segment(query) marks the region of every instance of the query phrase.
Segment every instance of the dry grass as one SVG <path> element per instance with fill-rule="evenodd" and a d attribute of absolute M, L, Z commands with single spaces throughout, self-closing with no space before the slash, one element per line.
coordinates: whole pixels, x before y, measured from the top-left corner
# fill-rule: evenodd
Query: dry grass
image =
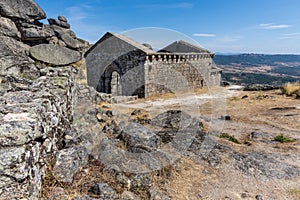
<path fill-rule="evenodd" d="M 298 99 L 300 96 L 300 82 L 296 82 L 294 83 L 288 83 L 281 88 L 282 93 L 288 95 L 288 96 L 292 96 L 295 95 Z"/>
<path fill-rule="evenodd" d="M 168 93 L 158 94 L 153 95 L 149 97 L 142 99 L 142 101 L 152 100 L 163 99 L 165 100 L 168 99 L 176 98 L 182 96 L 194 95 L 209 94 L 209 92 L 211 92 L 215 90 L 220 90 L 220 87 L 216 86 L 215 86 L 208 89 L 207 87 L 201 88 L 190 88 L 189 90 L 185 91 L 176 91 Z"/>
<path fill-rule="evenodd" d="M 105 170 L 104 165 L 99 162 L 100 161 L 90 160 L 87 165 L 82 168 L 75 176 L 72 184 L 68 184 L 59 182 L 52 174 L 53 168 L 53 163 L 47 164 L 47 173 L 43 180 L 42 190 L 41 195 L 42 199 L 50 199 L 57 187 L 63 188 L 65 193 L 67 196 L 67 200 L 70 200 L 77 196 L 88 194 L 90 196 L 94 196 L 89 193 L 89 189 L 97 183 L 102 182 L 108 183 L 112 187 L 118 192 L 121 193 L 125 190 L 125 186 L 123 186 L 116 181 L 115 175 L 111 172 Z"/>
<path fill-rule="evenodd" d="M 82 68 L 85 64 L 85 60 L 83 59 L 79 60 L 78 62 L 71 64 L 71 66 L 77 69 Z"/>
<path fill-rule="evenodd" d="M 194 200 L 205 199 L 200 196 L 202 188 L 200 186 L 203 179 L 202 173 L 204 167 L 187 158 L 181 158 L 180 165 L 179 164 L 175 167 L 168 168 L 165 174 L 161 175 L 156 178 L 154 182 L 156 186 L 157 186 L 168 195 L 173 199 L 182 200 Z"/>
<path fill-rule="evenodd" d="M 265 91 L 261 92 L 257 91 L 251 92 L 241 92 L 241 94 L 235 98 L 228 99 L 226 110 L 227 109 L 226 113 L 232 116 L 232 121 L 240 122 L 250 124 L 269 124 L 275 127 L 284 128 L 289 130 L 298 131 L 300 128 L 300 120 L 299 116 L 300 112 L 300 109 L 293 109 L 281 110 L 271 109 L 274 108 L 298 107 L 299 103 L 299 100 L 282 95 L 281 90 L 274 90 L 272 91 Z M 245 95 L 249 96 L 247 98 L 241 99 Z M 267 98 L 260 99 L 263 95 Z"/>
<path fill-rule="evenodd" d="M 289 192 L 295 199 L 296 200 L 300 200 L 300 189 L 296 189 L 298 188 L 294 189 L 290 189 Z"/>
<path fill-rule="evenodd" d="M 85 61 L 86 60 L 82 59 L 81 60 L 77 62 L 72 64 L 72 68 L 73 66 L 76 70 L 77 69 L 76 79 L 77 83 L 82 84 L 87 84 L 87 79 L 86 68 Z"/>
<path fill-rule="evenodd" d="M 54 176 L 52 172 L 53 172 L 53 168 L 55 163 L 55 156 L 53 155 L 49 155 L 47 160 L 46 161 L 46 170 L 47 170 L 45 175 L 43 176 L 42 180 L 42 184 L 41 197 L 44 199 L 49 199 L 49 198 L 51 195 L 54 188 L 63 186 L 63 184 L 58 181 Z"/>

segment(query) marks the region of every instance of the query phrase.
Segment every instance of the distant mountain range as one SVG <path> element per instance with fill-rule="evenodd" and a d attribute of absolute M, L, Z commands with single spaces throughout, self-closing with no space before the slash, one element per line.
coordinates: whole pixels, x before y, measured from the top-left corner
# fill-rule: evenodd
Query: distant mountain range
<path fill-rule="evenodd" d="M 214 60 L 217 65 L 218 66 L 223 69 L 223 77 L 224 81 L 236 84 L 240 84 L 245 85 L 258 83 L 259 84 L 266 84 L 279 85 L 283 84 L 287 82 L 293 82 L 300 81 L 300 55 L 277 55 L 255 54 L 222 55 L 216 54 Z"/>

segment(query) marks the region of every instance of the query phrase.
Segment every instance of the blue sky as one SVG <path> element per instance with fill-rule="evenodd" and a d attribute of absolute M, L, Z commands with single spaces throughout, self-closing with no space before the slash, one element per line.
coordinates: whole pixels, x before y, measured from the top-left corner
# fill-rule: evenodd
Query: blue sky
<path fill-rule="evenodd" d="M 159 48 L 173 39 L 180 39 L 193 40 L 197 42 L 202 46 L 214 52 L 251 53 L 269 53 L 273 54 L 284 53 L 300 54 L 300 0 L 193 0 L 146 0 L 142 1 L 134 0 L 53 0 L 49 1 L 41 0 L 35 0 L 46 12 L 48 18 L 55 18 L 59 15 L 63 15 L 67 17 L 71 25 L 71 29 L 81 38 L 87 40 L 92 43 L 96 42 L 105 32 L 109 31 L 117 33 L 121 33 L 125 31 L 127 35 L 140 42 L 147 42 L 152 44 L 155 48 Z M 159 29 L 151 28 L 141 29 L 145 27 L 158 27 Z"/>

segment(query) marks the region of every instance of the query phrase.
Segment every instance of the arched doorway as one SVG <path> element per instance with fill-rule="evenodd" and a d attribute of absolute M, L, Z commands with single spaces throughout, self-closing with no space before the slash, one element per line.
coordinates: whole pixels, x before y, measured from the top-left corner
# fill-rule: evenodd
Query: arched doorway
<path fill-rule="evenodd" d="M 110 82 L 111 90 L 111 94 L 114 96 L 121 96 L 122 94 L 122 89 L 120 77 L 119 73 L 117 71 L 113 71 L 111 75 L 111 84 Z"/>

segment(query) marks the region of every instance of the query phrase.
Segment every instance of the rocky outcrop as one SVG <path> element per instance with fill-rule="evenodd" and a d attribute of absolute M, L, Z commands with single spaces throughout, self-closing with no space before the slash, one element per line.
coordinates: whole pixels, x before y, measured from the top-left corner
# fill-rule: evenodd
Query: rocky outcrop
<path fill-rule="evenodd" d="M 20 25 L 21 36 L 22 34 L 22 40 L 27 41 L 46 41 L 47 38 L 51 38 L 51 37 L 56 35 L 49 25 L 39 25 L 41 26 L 30 24 L 25 24 L 23 23 L 21 27 Z"/>
<path fill-rule="evenodd" d="M 58 19 L 48 19 L 50 25 L 44 24 L 38 21 L 38 20 L 47 18 L 45 12 L 32 0 L 21 0 L 13 1 L 5 0 L 0 2 L 0 36 L 6 36 L 21 40 L 25 43 L 31 46 L 34 46 L 38 44 L 53 44 L 61 46 L 66 46 L 72 49 L 77 50 L 84 51 L 90 46 L 86 41 L 76 38 L 74 32 L 70 30 L 70 25 L 67 20 L 64 16 L 59 16 Z"/>
<path fill-rule="evenodd" d="M 27 53 L 29 49 L 31 47 L 27 45 L 19 41 L 18 41 L 11 37 L 4 36 L 0 36 L 0 64 L 1 68 L 0 69 L 2 74 L 10 74 L 11 68 L 18 66 L 23 66 L 21 65 L 33 63 L 33 60 L 28 57 Z"/>
<path fill-rule="evenodd" d="M 24 197 L 31 199 L 37 199 L 40 193 L 42 181 L 42 177 L 44 173 L 47 154 L 53 153 L 64 146 L 62 140 L 65 132 L 71 124 L 72 118 L 72 111 L 74 92 L 72 88 L 74 81 L 72 73 L 74 73 L 71 67 L 50 68 L 46 69 L 42 66 L 36 66 L 36 70 L 40 72 L 34 76 L 29 76 L 26 71 L 15 73 L 9 75 L 0 73 L 2 94 L 0 102 L 0 128 L 1 132 L 0 139 L 1 152 L 0 157 L 0 193 L 2 198 L 17 199 Z"/>
<path fill-rule="evenodd" d="M 82 48 L 86 45 L 85 44 L 71 36 L 70 34 L 65 33 L 62 35 L 61 36 L 62 41 L 66 44 L 66 46 L 72 49 L 77 49 Z"/>
<path fill-rule="evenodd" d="M 14 22 L 8 18 L 5 18 L 0 16 L 0 36 L 6 36 L 11 37 L 16 39 L 20 39 L 21 35 L 16 26 Z"/>
<path fill-rule="evenodd" d="M 192 122 L 192 120 L 191 116 L 184 112 L 179 110 L 169 110 L 169 111 L 162 113 L 153 118 L 150 123 L 155 126 L 166 128 L 177 129 L 175 130 L 181 129 L 188 125 Z"/>
<path fill-rule="evenodd" d="M 290 179 L 295 177 L 300 176 L 300 169 L 295 166 L 279 161 L 285 159 L 279 156 L 280 155 L 273 154 L 269 154 L 257 152 L 245 154 L 237 153 L 238 152 L 234 152 L 230 155 L 234 158 L 236 162 L 236 167 L 244 173 L 248 175 L 255 175 L 257 177 L 261 179 L 266 179 L 264 178 L 273 179 Z M 255 169 L 255 174 L 253 174 L 254 170 L 252 169 Z"/>
<path fill-rule="evenodd" d="M 123 139 L 128 146 L 131 150 L 132 151 L 138 151 L 138 149 L 147 151 L 151 151 L 154 147 L 154 149 L 160 148 L 161 140 L 158 136 L 148 129 L 141 125 L 136 123 L 131 123 L 123 129 Z"/>
<path fill-rule="evenodd" d="M 37 60 L 47 63 L 57 65 L 66 65 L 77 62 L 77 61 L 81 60 L 81 55 L 79 52 L 71 50 L 67 48 L 54 45 L 50 44 L 39 44 L 41 45 L 34 46 L 30 48 L 30 55 Z"/>
<path fill-rule="evenodd" d="M 56 171 L 57 177 L 62 177 L 66 182 L 70 180 L 73 174 L 62 176 L 60 170 L 71 163 L 63 157 L 64 153 L 71 154 L 70 158 L 77 158 L 81 161 L 71 169 L 75 172 L 87 161 L 87 150 L 75 146 L 69 150 L 64 150 L 66 145 L 65 136 L 69 134 L 72 124 L 74 108 L 73 107 L 76 101 L 76 89 L 75 74 L 77 70 L 69 65 L 80 60 L 82 51 L 88 46 L 87 42 L 77 39 L 71 30 L 64 28 L 63 33 L 68 35 L 83 45 L 78 45 L 70 49 L 66 47 L 59 47 L 58 45 L 64 43 L 58 36 L 56 27 L 41 23 L 37 20 L 46 18 L 44 11 L 32 0 L 2 0 L 0 4 L 0 127 L 0 199 L 40 199 L 43 179 L 52 160 L 50 155 L 57 155 Z M 61 21 L 68 21 L 63 17 L 59 17 Z M 53 38 L 57 40 L 54 46 Z"/>
<path fill-rule="evenodd" d="M 56 162 L 54 166 L 53 173 L 57 180 L 64 183 L 72 183 L 74 174 L 78 172 L 82 166 L 86 164 L 88 160 L 88 150 L 83 146 L 77 146 L 70 148 L 61 150 L 56 156 Z"/>
<path fill-rule="evenodd" d="M 90 188 L 90 192 L 97 196 L 98 197 L 102 198 L 103 199 L 120 199 L 117 196 L 117 194 L 115 190 L 110 186 L 106 183 L 98 183 L 96 184 L 92 187 Z"/>
<path fill-rule="evenodd" d="M 0 3 L 0 14 L 5 17 L 11 18 L 15 18 L 20 19 L 26 21 L 30 21 L 30 22 L 46 18 L 46 14 L 34 0 L 17 0 L 13 1 L 9 0 L 2 0 Z"/>
<path fill-rule="evenodd" d="M 60 27 L 69 29 L 70 28 L 70 24 L 68 23 L 66 18 L 63 16 L 58 16 L 58 19 L 49 18 L 48 21 L 50 25 L 55 25 L 60 26 Z"/>
<path fill-rule="evenodd" d="M 51 29 L 53 29 L 57 37 L 59 38 L 63 37 L 61 36 L 65 34 L 72 36 L 70 37 L 76 38 L 76 36 L 74 32 L 72 30 L 68 29 L 55 25 L 51 25 Z"/>
<path fill-rule="evenodd" d="M 53 200 L 70 199 L 84 200 L 103 199 L 171 199 L 174 188 L 162 188 L 169 182 L 168 177 L 186 179 L 180 173 L 189 176 L 189 169 L 195 170 L 195 179 L 201 179 L 204 185 L 194 184 L 201 189 L 208 185 L 215 186 L 218 169 L 222 169 L 221 173 L 222 179 L 227 173 L 225 166 L 230 166 L 229 170 L 234 175 L 240 172 L 246 180 L 251 182 L 251 176 L 255 177 L 254 181 L 284 180 L 300 176 L 299 156 L 289 152 L 281 155 L 274 153 L 276 146 L 268 153 L 256 151 L 249 152 L 244 144 L 233 144 L 231 149 L 227 141 L 216 141 L 216 135 L 208 135 L 203 130 L 202 118 L 196 118 L 180 110 L 169 110 L 153 117 L 145 114 L 143 109 L 131 110 L 124 115 L 109 103 L 116 102 L 111 95 L 97 93 L 93 88 L 77 82 L 78 72 L 82 66 L 81 55 L 88 46 L 87 42 L 77 38 L 64 16 L 49 20 L 49 26 L 36 21 L 45 17 L 45 13 L 31 0 L 21 0 L 11 1 L 5 0 L 0 3 L 0 167 L 0 199 L 49 199 Z M 197 165 L 180 165 L 190 158 L 195 158 Z M 183 185 L 180 179 L 180 187 L 191 187 L 194 182 Z M 254 143 L 260 134 L 251 133 Z M 256 193 L 255 199 L 262 199 L 263 196 Z M 206 198 L 196 191 L 197 198 Z M 187 192 L 195 193 L 192 186 Z M 291 148 L 298 148 L 296 141 Z M 235 120 L 219 121 L 231 123 Z M 83 72 L 80 77 L 84 79 Z M 175 171 L 175 176 L 170 175 Z M 221 185 L 216 185 L 218 190 Z M 267 140 L 273 140 L 272 136 Z M 242 195 L 248 196 L 248 192 Z"/>

